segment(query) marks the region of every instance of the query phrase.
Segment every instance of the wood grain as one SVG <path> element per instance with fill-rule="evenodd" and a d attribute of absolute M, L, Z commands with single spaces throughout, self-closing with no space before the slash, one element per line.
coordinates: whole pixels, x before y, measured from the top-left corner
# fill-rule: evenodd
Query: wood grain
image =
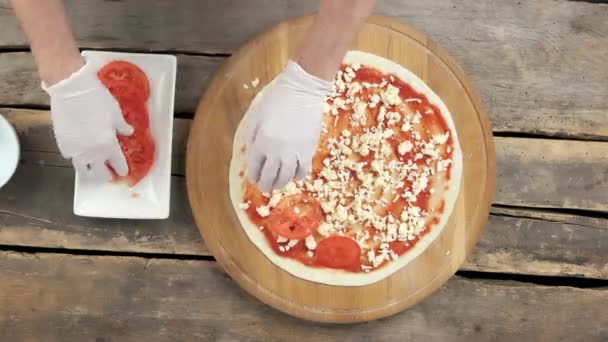
<path fill-rule="evenodd" d="M 592 210 L 608 212 L 608 142 L 591 142 L 556 140 L 496 138 L 496 151 L 498 158 L 498 171 L 497 193 L 494 203 L 524 206 L 559 208 L 568 208 Z"/>
<path fill-rule="evenodd" d="M 458 134 L 463 156 L 463 172 L 461 188 L 452 213 L 441 234 L 413 261 L 399 271 L 380 281 L 361 287 L 330 286 L 302 280 L 275 266 L 251 243 L 243 231 L 235 214 L 228 191 L 228 172 L 232 150 L 233 137 L 237 126 L 255 94 L 251 91 L 244 91 L 242 84 L 259 76 L 262 86 L 271 81 L 283 68 L 312 23 L 313 17 L 303 17 L 284 22 L 246 44 L 223 65 L 212 80 L 198 107 L 188 142 L 186 171 L 187 187 L 195 221 L 210 251 L 232 278 L 250 293 L 273 307 L 301 318 L 326 322 L 356 322 L 372 320 L 394 314 L 424 299 L 441 286 L 461 265 L 479 238 L 487 220 L 494 188 L 495 160 L 491 129 L 476 92 L 455 62 L 440 48 L 420 33 L 386 17 L 372 17 L 361 31 L 355 42 L 355 48 L 388 58 L 405 66 L 424 80 L 442 99 L 450 110 Z"/>
<path fill-rule="evenodd" d="M 604 195 L 608 192 L 608 174 L 604 165 L 608 165 L 608 143 L 604 142 L 573 141 L 549 139 L 534 139 L 495 137 L 498 173 L 497 178 L 497 191 L 493 203 L 513 206 L 592 210 L 608 212 L 608 204 Z M 53 134 L 48 111 L 7 108 L 0 108 L 0 113 L 4 113 L 18 131 L 26 162 L 42 164 L 49 166 L 70 166 L 69 161 L 64 160 L 59 154 Z M 188 119 L 175 119 L 174 126 L 172 160 L 172 174 L 176 176 L 185 176 L 186 143 L 192 120 Z"/>
<path fill-rule="evenodd" d="M 0 198 L 0 245 L 52 247 L 106 251 L 193 255 L 209 255 L 194 224 L 186 198 L 184 167 L 187 134 L 192 120 L 176 119 L 174 123 L 172 211 L 169 221 L 132 221 L 88 219 L 74 216 L 71 211 L 73 175 L 69 162 L 61 157 L 56 147 L 47 111 L 4 109 L 9 119 L 17 128 L 22 146 L 21 164 L 11 184 L 3 189 Z M 467 270 L 543 275 L 574 276 L 608 279 L 608 255 L 605 251 L 608 245 L 608 220 L 604 219 L 531 210 L 493 208 L 484 234 L 462 269 Z M 500 151 L 516 151 L 518 139 L 500 137 L 497 141 L 499 175 L 497 181 L 500 190 L 503 184 L 511 184 L 523 180 L 514 173 L 501 173 L 502 168 L 527 170 L 531 168 L 542 155 L 531 155 L 524 159 L 504 158 Z M 571 192 L 576 192 L 581 200 L 586 199 L 584 188 L 591 182 L 571 183 L 566 193 L 546 192 L 544 197 L 568 198 Z M 548 162 L 541 167 L 553 173 L 549 178 L 566 183 L 570 175 L 554 164 Z M 542 141 L 560 145 L 562 141 L 531 139 L 523 147 L 525 151 L 543 151 L 538 148 L 527 148 Z M 579 165 L 587 170 L 593 169 L 594 160 L 601 155 L 592 155 Z M 565 163 L 573 156 L 563 153 L 559 163 Z M 32 179 L 47 179 L 43 182 L 31 182 Z M 519 188 L 530 186 L 519 182 Z M 496 197 L 499 201 L 503 195 L 499 192 Z M 526 177 L 526 181 L 539 182 Z M 519 198 L 526 199 L 524 192 Z M 509 187 L 517 192 L 518 187 Z M 32 206 L 32 197 L 36 205 Z"/>
<path fill-rule="evenodd" d="M 608 279 L 608 220 L 553 212 L 516 209 L 493 208 L 485 232 L 461 270 L 540 275 L 550 276 L 554 275 Z"/>
<path fill-rule="evenodd" d="M 608 5 L 563 0 L 509 1 L 486 2 L 473 0 L 464 0 L 453 3 L 442 0 L 412 1 L 387 0 L 379 2 L 377 13 L 391 16 L 420 30 L 446 48 L 460 63 L 477 86 L 488 109 L 495 132 L 516 132 L 608 140 L 608 103 L 603 99 L 608 90 L 608 68 L 604 68 L 608 47 Z M 193 53 L 231 53 L 249 38 L 288 17 L 310 13 L 316 9 L 317 0 L 300 1 L 234 0 L 220 2 L 209 0 L 144 0 L 114 1 L 92 0 L 88 1 L 68 0 L 67 4 L 81 46 L 92 48 Z M 19 30 L 7 0 L 0 0 L 0 47 L 26 47 L 26 40 Z M 0 92 L 0 104 L 14 104 L 23 95 L 19 90 L 22 86 L 11 82 L 4 88 L 10 88 L 11 97 L 1 98 L 7 91 Z M 195 91 L 188 100 L 178 100 L 178 111 L 193 112 L 199 93 Z M 195 81 L 208 76 L 201 65 L 193 75 Z M 47 101 L 37 93 L 28 92 L 28 97 L 36 95 L 36 101 L 27 104 L 43 104 Z M 192 83 L 195 88 L 200 88 L 201 83 Z"/>
<path fill-rule="evenodd" d="M 605 307 L 608 297 L 608 289 L 581 289 L 569 287 L 549 287 L 513 282 L 478 281 L 455 277 L 428 300 L 403 313 L 379 321 L 355 325 L 320 325 L 292 318 L 262 304 L 237 287 L 214 262 L 165 260 L 124 257 L 102 257 L 53 254 L 24 254 L 0 252 L 0 339 L 4 341 L 224 341 L 391 341 L 605 341 L 608 337 L 608 312 Z"/>

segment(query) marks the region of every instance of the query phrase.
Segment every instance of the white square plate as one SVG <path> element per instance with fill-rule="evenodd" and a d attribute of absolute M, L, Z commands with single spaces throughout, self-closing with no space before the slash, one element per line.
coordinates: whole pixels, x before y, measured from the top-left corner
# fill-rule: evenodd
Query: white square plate
<path fill-rule="evenodd" d="M 148 107 L 151 131 L 155 142 L 155 159 L 152 167 L 147 176 L 132 188 L 123 183 L 99 182 L 92 181 L 76 174 L 74 200 L 74 214 L 81 216 L 109 218 L 146 219 L 168 219 L 170 207 L 171 155 L 176 68 L 177 63 L 175 56 L 167 55 L 122 53 L 94 51 L 83 51 L 82 55 L 86 57 L 88 62 L 100 68 L 112 61 L 119 60 L 127 61 L 137 65 L 146 73 L 150 83 L 150 97 L 148 101 Z"/>

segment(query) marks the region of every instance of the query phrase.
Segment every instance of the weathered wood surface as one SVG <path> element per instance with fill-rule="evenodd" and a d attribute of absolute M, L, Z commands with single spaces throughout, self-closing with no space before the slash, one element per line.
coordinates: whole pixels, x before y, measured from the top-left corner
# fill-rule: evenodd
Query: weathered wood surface
<path fill-rule="evenodd" d="M 186 136 L 190 120 L 175 119 L 172 211 L 170 219 L 163 221 L 129 221 L 83 218 L 74 216 L 71 209 L 73 197 L 73 173 L 68 162 L 62 159 L 57 150 L 49 123 L 48 113 L 34 110 L 3 110 L 19 131 L 23 154 L 21 163 L 15 177 L 0 193 L 0 245 L 55 247 L 109 251 L 196 255 L 209 255 L 192 220 L 187 200 L 183 170 Z M 547 275 L 575 276 L 608 279 L 608 220 L 604 219 L 536 211 L 494 208 L 484 235 L 469 260 L 462 269 L 469 270 Z M 560 168 L 545 164 L 544 168 L 557 172 L 556 179 L 561 180 Z M 571 188 L 555 197 L 575 198 Z M 499 183 L 512 184 L 514 177 L 501 181 L 508 174 L 499 178 Z M 526 163 L 537 162 L 538 156 L 529 158 Z M 508 143 L 520 139 L 497 139 Z M 608 144 L 588 142 L 584 145 Z M 544 142 L 533 138 L 532 142 Z"/>
<path fill-rule="evenodd" d="M 497 132 L 520 132 L 608 140 L 608 103 L 604 100 L 608 89 L 608 68 L 604 68 L 608 51 L 608 4 L 561 0 L 513 1 L 485 1 L 467 0 L 454 3 L 437 0 L 423 1 L 380 1 L 377 13 L 397 17 L 433 38 L 458 60 L 479 89 Z M 88 1 L 66 0 L 81 46 L 92 48 L 106 48 L 139 51 L 159 51 L 189 53 L 230 53 L 255 34 L 290 16 L 308 14 L 316 9 L 317 0 L 299 1 L 234 0 L 218 2 L 209 0 L 151 1 L 142 0 L 120 1 Z M 23 62 L 15 61 L 16 55 L 0 58 L 0 79 L 17 78 L 17 82 L 6 82 L 0 92 L 0 104 L 24 104 L 47 105 L 47 100 L 39 90 L 30 65 L 22 77 L 12 75 L 23 69 Z M 177 111 L 193 112 L 205 80 L 221 59 L 200 57 L 189 60 L 179 57 L 180 76 L 187 78 L 178 82 L 178 87 L 186 91 L 178 92 Z M 7 0 L 0 0 L 0 47 L 22 48 L 26 46 L 26 40 L 18 28 Z M 183 63 L 190 63 L 185 76 Z"/>
<path fill-rule="evenodd" d="M 512 282 L 481 281 L 455 277 L 443 288 L 423 303 L 393 317 L 360 325 L 318 325 L 289 317 L 260 303 L 237 287 L 215 263 L 206 261 L 163 260 L 126 257 L 105 257 L 52 254 L 23 254 L 0 252 L 0 339 L 4 341 L 40 340 L 49 341 L 195 341 L 292 341 L 295 335 L 314 341 L 397 341 L 408 340 L 441 341 L 604 341 L 608 338 L 608 288 L 584 289 L 568 287 L 549 287 Z"/>
<path fill-rule="evenodd" d="M 593 142 L 558 140 L 510 138 L 495 138 L 497 159 L 497 191 L 494 203 L 522 206 L 583 209 L 608 212 L 608 142 Z"/>
<path fill-rule="evenodd" d="M 461 269 L 466 270 L 517 274 L 554 275 L 608 279 L 608 220 L 604 219 L 541 211 L 515 209 L 493 208 L 485 231 L 473 252 Z"/>
<path fill-rule="evenodd" d="M 547 208 L 578 209 L 608 212 L 608 204 L 606 195 L 608 191 L 608 143 L 604 142 L 514 138 L 496 137 L 497 167 L 497 189 L 494 202 L 498 204 Z M 38 156 L 39 160 L 24 160 L 26 161 L 67 167 L 71 164 L 59 157 L 52 131 L 48 112 L 44 111 L 12 109 L 8 108 L 2 110 L 18 130 L 25 155 Z M 186 141 L 190 124 L 190 119 L 175 119 L 172 174 L 183 177 Z"/>

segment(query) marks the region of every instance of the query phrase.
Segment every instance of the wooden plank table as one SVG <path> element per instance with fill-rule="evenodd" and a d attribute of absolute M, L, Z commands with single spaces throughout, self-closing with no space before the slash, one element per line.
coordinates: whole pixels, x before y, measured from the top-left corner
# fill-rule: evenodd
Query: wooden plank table
<path fill-rule="evenodd" d="M 82 48 L 168 53 L 178 55 L 178 64 L 171 218 L 163 221 L 130 221 L 81 218 L 72 215 L 73 171 L 58 153 L 51 130 L 46 96 L 41 90 L 27 42 L 18 27 L 7 0 L 0 0 L 0 109 L 17 128 L 22 145 L 22 159 L 15 177 L 0 192 L 0 341 L 104 341 L 211 340 L 215 341 L 311 339 L 315 341 L 355 340 L 494 341 L 608 341 L 608 99 L 608 4 L 604 1 L 531 0 L 527 1 L 381 1 L 377 13 L 395 16 L 433 38 L 455 57 L 477 86 L 493 123 L 498 161 L 497 191 L 487 230 L 467 262 L 445 287 L 426 301 L 401 314 L 375 322 L 350 326 L 314 324 L 294 319 L 265 306 L 239 289 L 216 265 L 200 237 L 191 217 L 185 189 L 184 166 L 185 144 L 194 108 L 210 74 L 241 44 L 260 31 L 288 17 L 313 12 L 318 1 L 210 0 L 66 1 Z"/>

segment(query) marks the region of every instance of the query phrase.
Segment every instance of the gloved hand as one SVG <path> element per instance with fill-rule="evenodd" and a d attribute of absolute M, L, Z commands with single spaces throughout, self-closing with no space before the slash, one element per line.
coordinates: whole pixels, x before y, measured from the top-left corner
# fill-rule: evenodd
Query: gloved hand
<path fill-rule="evenodd" d="M 129 135 L 133 133 L 132 127 L 125 121 L 118 103 L 97 77 L 97 70 L 91 64 L 85 64 L 82 68 L 63 81 L 48 87 L 43 83 L 42 87 L 51 97 L 51 115 L 56 139 L 60 150 L 64 158 L 70 158 L 79 175 L 107 180 L 111 179 L 111 173 L 104 163 L 109 162 L 118 175 L 125 176 L 128 172 L 128 167 L 124 156 L 119 145 L 116 134 Z"/>
<path fill-rule="evenodd" d="M 321 125 L 323 116 L 323 104 L 326 96 L 331 91 L 332 83 L 315 77 L 307 73 L 295 61 L 289 61 L 288 65 L 262 97 L 259 102 L 253 105 L 248 114 L 247 148 L 248 168 L 248 176 L 250 181 L 258 184 L 259 189 L 264 192 L 284 187 L 291 180 L 304 178 L 310 170 L 320 134 Z"/>

